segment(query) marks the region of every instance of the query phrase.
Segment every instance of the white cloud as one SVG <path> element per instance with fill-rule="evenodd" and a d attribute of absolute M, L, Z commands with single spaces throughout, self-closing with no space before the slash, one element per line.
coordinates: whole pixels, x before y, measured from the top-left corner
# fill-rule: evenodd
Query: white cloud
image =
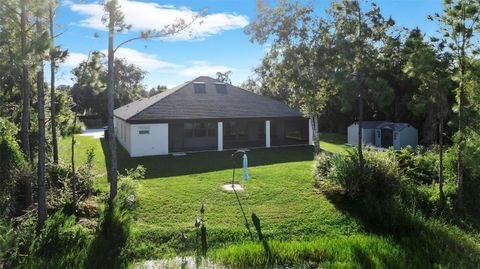
<path fill-rule="evenodd" d="M 73 68 L 77 66 L 88 58 L 88 55 L 82 53 L 70 52 L 69 53 L 67 57 L 64 62 L 60 64 L 62 66 L 69 67 Z"/>
<path fill-rule="evenodd" d="M 160 5 L 156 3 L 147 3 L 138 1 L 126 0 L 118 0 L 125 17 L 125 22 L 131 25 L 133 31 L 160 30 L 169 25 L 174 24 L 177 20 L 182 19 L 186 22 L 190 22 L 192 18 L 201 14 L 186 7 L 177 7 L 170 5 Z M 248 16 L 227 13 L 214 13 L 199 17 L 195 22 L 188 30 L 167 39 L 180 40 L 185 40 L 202 38 L 221 33 L 221 32 L 245 27 L 249 23 Z M 85 4 L 78 3 L 70 5 L 71 10 L 88 17 L 80 22 L 81 25 L 87 27 L 99 30 L 106 30 L 105 26 L 102 22 L 101 19 L 105 12 L 102 5 L 98 3 L 93 3 Z"/>
<path fill-rule="evenodd" d="M 217 72 L 235 71 L 234 68 L 223 65 L 215 65 L 203 60 L 193 60 L 188 62 L 188 64 L 178 64 L 161 60 L 154 54 L 145 53 L 129 48 L 119 48 L 115 54 L 116 58 L 124 58 L 128 63 L 137 65 L 143 70 L 152 74 L 159 73 L 170 73 L 191 78 L 201 76 L 215 76 Z M 62 83 L 65 83 L 71 79 L 70 70 L 77 66 L 88 58 L 88 55 L 75 52 L 71 52 L 65 62 L 61 64 L 62 69 L 58 76 L 62 78 Z M 106 54 L 107 50 L 102 50 L 101 52 Z"/>
<path fill-rule="evenodd" d="M 137 65 L 143 70 L 148 72 L 157 71 L 166 72 L 170 72 L 178 66 L 176 64 L 164 61 L 158 59 L 156 55 L 152 54 L 148 54 L 129 48 L 120 48 L 116 51 L 115 56 L 117 58 L 121 58 L 125 59 L 128 63 Z M 106 54 L 108 50 L 102 50 L 102 52 Z"/>
<path fill-rule="evenodd" d="M 210 65 L 208 62 L 204 61 L 193 61 L 191 62 L 192 66 L 190 67 L 184 68 L 179 71 L 179 74 L 183 76 L 193 77 L 202 76 L 214 76 L 217 72 L 221 72 L 232 71 L 235 69 L 225 66 L 221 65 Z"/>

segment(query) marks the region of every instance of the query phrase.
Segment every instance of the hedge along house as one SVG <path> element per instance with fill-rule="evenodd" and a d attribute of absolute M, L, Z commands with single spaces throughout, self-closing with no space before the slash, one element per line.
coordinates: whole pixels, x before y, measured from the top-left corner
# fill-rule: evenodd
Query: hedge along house
<path fill-rule="evenodd" d="M 411 146 L 415 148 L 418 144 L 418 130 L 409 124 L 407 123 L 397 123 L 385 121 L 364 121 L 362 124 L 362 144 L 365 146 L 373 146 L 379 148 L 386 148 L 393 147 L 395 151 L 407 146 Z M 355 146 L 358 144 L 358 129 L 359 127 L 358 122 L 355 122 L 348 127 L 348 144 Z"/>
<path fill-rule="evenodd" d="M 254 93 L 232 85 L 223 83 L 212 78 L 202 76 L 151 97 L 142 99 L 123 106 L 114 111 L 115 136 L 132 157 L 155 155 L 162 155 L 178 152 L 184 152 L 246 148 L 312 144 L 312 132 L 309 120 L 303 117 L 301 112 L 288 106 L 283 103 Z"/>

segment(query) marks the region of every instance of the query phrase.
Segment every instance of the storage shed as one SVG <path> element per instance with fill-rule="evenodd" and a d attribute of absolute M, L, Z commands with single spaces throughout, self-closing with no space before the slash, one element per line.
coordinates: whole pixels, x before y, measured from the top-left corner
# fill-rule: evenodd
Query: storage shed
<path fill-rule="evenodd" d="M 364 121 L 362 124 L 362 144 L 365 146 L 373 146 L 379 148 L 386 148 L 393 147 L 394 150 L 399 150 L 407 146 L 411 146 L 415 148 L 418 144 L 418 130 L 409 124 L 407 123 L 399 123 L 384 121 Z M 348 127 L 348 144 L 355 146 L 358 144 L 358 130 L 359 126 L 358 122 L 355 122 Z"/>

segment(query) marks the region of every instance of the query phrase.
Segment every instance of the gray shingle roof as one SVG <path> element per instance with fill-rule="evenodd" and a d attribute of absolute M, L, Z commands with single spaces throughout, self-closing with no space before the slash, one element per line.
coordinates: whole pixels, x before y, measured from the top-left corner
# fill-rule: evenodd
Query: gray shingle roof
<path fill-rule="evenodd" d="M 150 122 L 170 120 L 201 119 L 244 118 L 268 118 L 291 117 L 302 117 L 302 113 L 295 109 L 293 109 L 281 102 L 268 98 L 226 83 L 226 93 L 217 91 L 215 84 L 221 82 L 213 78 L 202 76 L 161 93 L 154 96 L 136 101 L 116 109 L 113 114 L 117 117 L 130 122 Z M 206 87 L 206 93 L 195 93 L 193 83 L 205 83 Z"/>

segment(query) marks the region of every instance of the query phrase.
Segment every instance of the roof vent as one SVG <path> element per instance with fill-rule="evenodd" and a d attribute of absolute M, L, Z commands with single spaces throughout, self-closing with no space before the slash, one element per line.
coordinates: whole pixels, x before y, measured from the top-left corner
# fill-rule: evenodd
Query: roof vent
<path fill-rule="evenodd" d="M 206 86 L 204 82 L 194 82 L 193 84 L 195 93 L 199 94 L 206 93 Z"/>
<path fill-rule="evenodd" d="M 217 83 L 215 84 L 217 93 L 226 94 L 227 92 L 227 88 L 225 83 Z"/>

